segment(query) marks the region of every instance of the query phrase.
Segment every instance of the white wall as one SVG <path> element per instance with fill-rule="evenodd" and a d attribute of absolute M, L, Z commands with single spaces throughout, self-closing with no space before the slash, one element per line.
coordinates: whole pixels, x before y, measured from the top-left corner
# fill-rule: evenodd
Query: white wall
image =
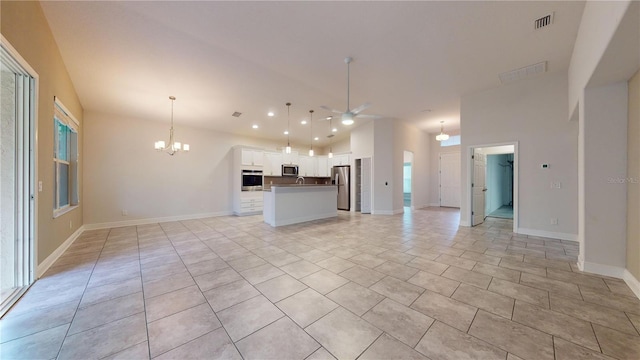
<path fill-rule="evenodd" d="M 393 186 L 399 186 L 401 189 L 402 177 L 401 169 L 402 156 L 394 164 L 394 156 L 397 159 L 394 149 L 394 122 L 386 119 L 374 120 L 373 144 L 374 148 L 373 165 L 373 184 L 372 189 L 373 195 L 372 210 L 372 214 L 376 214 L 389 215 L 394 214 L 394 204 L 393 200 L 394 194 Z"/>
<path fill-rule="evenodd" d="M 568 74 L 569 117 L 574 118 L 574 113 L 577 109 L 579 99 L 606 51 L 608 46 L 628 8 L 633 1 L 629 0 L 620 0 L 618 1 L 590 1 L 586 2 L 571 59 Z"/>
<path fill-rule="evenodd" d="M 585 89 L 585 94 L 582 100 L 584 110 L 579 121 L 584 143 L 584 186 L 580 191 L 580 196 L 584 198 L 584 235 L 581 240 L 580 260 L 584 262 L 584 269 L 588 271 L 602 269 L 602 266 L 624 268 L 626 260 L 626 195 L 627 147 L 626 136 L 628 117 L 627 81 L 603 87 Z"/>
<path fill-rule="evenodd" d="M 517 141 L 519 145 L 519 232 L 523 233 L 569 239 L 575 239 L 577 232 L 577 123 L 568 121 L 567 98 L 567 73 L 553 72 L 474 94 L 463 96 L 461 100 L 462 184 L 461 224 L 469 226 L 470 208 L 468 181 L 470 161 L 469 150 L 471 146 L 498 144 Z M 551 189 L 551 182 L 561 182 L 561 189 Z M 551 165 L 546 171 L 539 167 L 543 162 Z M 558 218 L 558 225 L 550 225 L 551 217 Z"/>
<path fill-rule="evenodd" d="M 256 146 L 276 150 L 281 144 L 199 129 L 182 127 L 177 123 L 175 130 L 176 140 L 190 144 L 191 152 L 170 156 L 165 153 L 158 153 L 153 148 L 153 143 L 158 140 L 168 140 L 169 124 L 167 123 L 120 117 L 87 111 L 84 122 L 85 140 L 83 158 L 85 167 L 84 178 L 84 224 L 89 225 L 171 217 L 186 217 L 201 214 L 217 215 L 232 213 L 232 145 Z M 122 216 L 122 210 L 127 210 L 128 216 Z"/>
<path fill-rule="evenodd" d="M 429 181 L 428 194 L 428 206 L 440 206 L 440 189 L 439 184 L 440 180 L 439 169 L 440 164 L 439 159 L 440 154 L 455 152 L 460 152 L 460 145 L 442 147 L 439 141 L 435 140 L 436 133 L 426 135 L 429 143 L 429 168 L 428 177 Z M 460 135 L 460 130 L 453 130 L 451 131 L 446 131 L 447 134 L 452 135 Z"/>

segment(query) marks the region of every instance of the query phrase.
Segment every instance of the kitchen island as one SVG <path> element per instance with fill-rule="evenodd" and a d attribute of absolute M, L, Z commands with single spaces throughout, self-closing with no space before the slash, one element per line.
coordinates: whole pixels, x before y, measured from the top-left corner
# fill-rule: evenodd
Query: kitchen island
<path fill-rule="evenodd" d="M 263 211 L 264 221 L 273 227 L 288 225 L 309 221 L 334 217 L 338 216 L 337 207 L 337 187 L 333 185 L 318 184 L 300 185 L 295 184 L 277 185 L 273 184 L 270 189 L 263 191 Z"/>

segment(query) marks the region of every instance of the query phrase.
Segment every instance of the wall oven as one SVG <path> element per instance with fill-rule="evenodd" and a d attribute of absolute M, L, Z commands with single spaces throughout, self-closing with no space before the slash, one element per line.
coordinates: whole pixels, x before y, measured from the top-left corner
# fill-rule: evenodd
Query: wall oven
<path fill-rule="evenodd" d="M 263 188 L 263 170 L 254 170 L 242 169 L 242 184 L 241 191 L 261 191 Z"/>
<path fill-rule="evenodd" d="M 298 171 L 299 169 L 297 165 L 289 165 L 283 164 L 282 167 L 282 176 L 298 176 Z"/>

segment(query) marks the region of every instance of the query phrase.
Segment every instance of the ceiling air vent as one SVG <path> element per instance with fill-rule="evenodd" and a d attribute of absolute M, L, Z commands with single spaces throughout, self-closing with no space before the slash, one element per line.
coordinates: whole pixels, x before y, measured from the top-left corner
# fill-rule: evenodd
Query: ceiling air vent
<path fill-rule="evenodd" d="M 531 65 L 525 67 L 510 71 L 499 74 L 500 81 L 504 84 L 516 81 L 537 74 L 546 72 L 546 61 L 542 62 Z"/>
<path fill-rule="evenodd" d="M 231 115 L 234 117 L 239 117 L 243 114 L 241 113 L 236 111 L 237 112 L 235 112 Z"/>
<path fill-rule="evenodd" d="M 534 28 L 536 29 L 540 29 L 548 26 L 553 24 L 554 13 L 552 13 L 535 20 L 534 23 Z"/>

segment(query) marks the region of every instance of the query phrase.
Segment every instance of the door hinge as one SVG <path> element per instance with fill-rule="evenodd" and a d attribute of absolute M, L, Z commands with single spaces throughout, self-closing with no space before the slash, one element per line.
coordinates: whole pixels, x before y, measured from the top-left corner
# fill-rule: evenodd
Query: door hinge
<path fill-rule="evenodd" d="M 474 187 L 474 183 L 472 183 L 471 186 Z"/>
<path fill-rule="evenodd" d="M 472 155 L 471 158 L 474 159 L 474 155 Z"/>
<path fill-rule="evenodd" d="M 472 210 L 472 215 L 474 215 L 474 212 Z"/>

